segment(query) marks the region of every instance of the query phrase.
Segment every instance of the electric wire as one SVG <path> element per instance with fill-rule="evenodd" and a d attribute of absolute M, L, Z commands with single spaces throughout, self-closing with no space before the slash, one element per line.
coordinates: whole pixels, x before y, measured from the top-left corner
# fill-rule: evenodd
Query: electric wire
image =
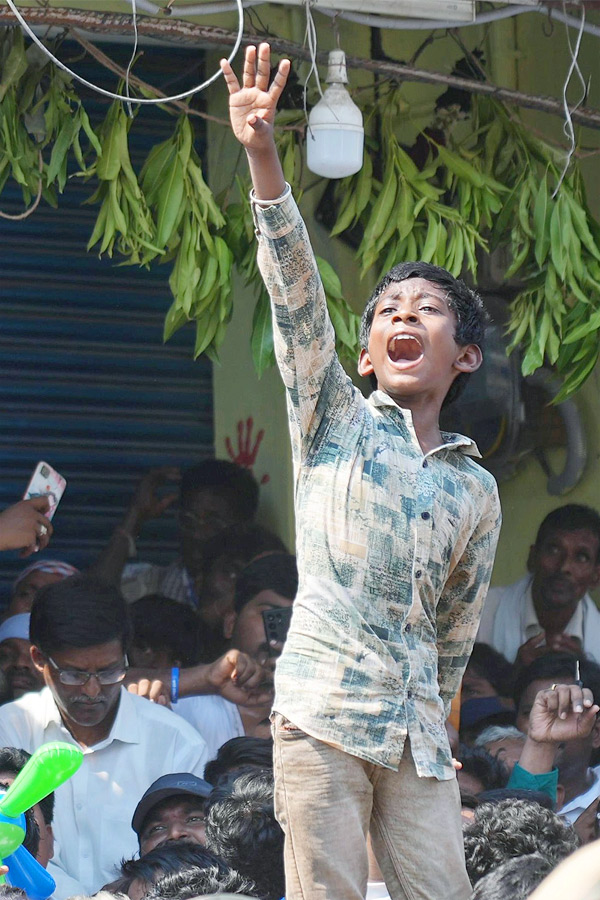
<path fill-rule="evenodd" d="M 156 98 L 133 98 L 129 96 L 112 92 L 100 87 L 85 79 L 73 71 L 54 55 L 43 43 L 31 28 L 15 5 L 14 0 L 5 0 L 7 4 L 19 22 L 22 28 L 40 49 L 60 68 L 76 80 L 98 93 L 113 99 L 139 104 L 163 104 L 187 98 L 203 90 L 218 79 L 221 75 L 220 69 L 199 85 L 191 89 L 172 96 Z M 238 29 L 234 46 L 227 60 L 232 62 L 241 44 L 243 33 L 244 18 L 242 0 L 235 0 L 235 4 L 238 11 Z M 129 0 L 133 8 L 136 0 Z"/>

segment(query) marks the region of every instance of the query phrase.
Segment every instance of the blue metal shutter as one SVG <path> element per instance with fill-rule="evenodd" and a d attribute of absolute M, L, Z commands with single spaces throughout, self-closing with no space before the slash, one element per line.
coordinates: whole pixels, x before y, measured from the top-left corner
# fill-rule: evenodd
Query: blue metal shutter
<path fill-rule="evenodd" d="M 81 568 L 92 563 L 125 509 L 140 474 L 152 465 L 187 465 L 213 454 L 212 367 L 208 359 L 192 360 L 194 331 L 191 325 L 163 346 L 162 321 L 172 299 L 167 285 L 170 266 L 153 266 L 152 271 L 117 265 L 85 251 L 97 208 L 80 205 L 95 187 L 72 178 L 54 211 L 44 202 L 32 216 L 20 223 L 0 219 L 0 464 L 0 510 L 20 499 L 37 460 L 45 459 L 67 478 L 68 486 L 54 521 L 55 535 L 44 556 L 63 559 Z M 165 90 L 171 85 L 178 91 L 202 80 L 202 55 L 196 50 L 147 47 L 135 73 Z M 168 137 L 175 119 L 157 108 L 142 107 L 129 133 L 134 166 L 138 169 L 151 146 Z M 176 553 L 174 514 L 146 525 L 140 544 L 140 559 L 169 562 Z M 0 558 L 0 587 L 5 595 L 15 574 L 38 556 L 22 561 L 16 553 L 1 553 Z M 72 63 L 84 77 L 110 88 L 116 79 L 85 59 Z M 7 186 L 0 199 L 0 208 L 11 213 L 22 211 L 21 194 Z M 85 94 L 86 107 L 95 121 L 104 115 L 108 104 L 98 95 Z M 130 50 L 126 45 L 103 47 L 107 54 L 126 66 Z M 60 51 L 63 59 L 80 55 L 80 49 L 64 43 Z M 199 142 L 204 141 L 201 119 L 194 119 Z"/>

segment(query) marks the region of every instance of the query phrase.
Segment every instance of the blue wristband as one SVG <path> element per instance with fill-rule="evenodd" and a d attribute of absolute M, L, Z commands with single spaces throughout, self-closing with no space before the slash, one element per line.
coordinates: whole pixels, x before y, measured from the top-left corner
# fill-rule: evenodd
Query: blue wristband
<path fill-rule="evenodd" d="M 171 703 L 176 704 L 178 700 L 179 694 L 179 683 L 180 669 L 177 667 L 173 667 L 171 671 Z"/>

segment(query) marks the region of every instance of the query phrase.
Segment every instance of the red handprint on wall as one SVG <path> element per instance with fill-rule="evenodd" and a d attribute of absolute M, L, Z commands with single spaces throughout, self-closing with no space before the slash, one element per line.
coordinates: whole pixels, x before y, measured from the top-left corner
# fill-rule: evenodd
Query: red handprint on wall
<path fill-rule="evenodd" d="M 247 468 L 254 474 L 253 469 L 261 443 L 264 437 L 264 429 L 260 429 L 257 433 L 253 444 L 252 433 L 254 426 L 253 417 L 248 417 L 245 422 L 241 419 L 237 424 L 238 449 L 236 454 L 229 436 L 225 438 L 225 446 L 228 454 L 231 460 L 242 467 Z M 270 479 L 269 474 L 264 474 L 259 481 L 261 485 L 266 484 Z"/>

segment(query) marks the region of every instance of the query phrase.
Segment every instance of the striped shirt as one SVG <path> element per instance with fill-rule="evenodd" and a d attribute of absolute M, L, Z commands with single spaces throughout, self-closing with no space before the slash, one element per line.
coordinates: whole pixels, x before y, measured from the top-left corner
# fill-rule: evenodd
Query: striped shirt
<path fill-rule="evenodd" d="M 274 709 L 305 732 L 362 759 L 397 770 L 408 733 L 418 775 L 446 780 L 454 776 L 445 724 L 450 702 L 458 689 L 472 647 L 490 577 L 500 524 L 500 507 L 494 478 L 470 458 L 479 454 L 473 441 L 460 435 L 443 433 L 443 445 L 423 455 L 409 412 L 378 390 L 367 401 L 345 373 L 335 353 L 335 336 L 306 230 L 289 189 L 270 205 L 252 202 L 259 241 L 259 265 L 273 304 L 276 355 L 286 390 L 294 466 L 299 588 L 288 638 L 276 668 Z"/>

